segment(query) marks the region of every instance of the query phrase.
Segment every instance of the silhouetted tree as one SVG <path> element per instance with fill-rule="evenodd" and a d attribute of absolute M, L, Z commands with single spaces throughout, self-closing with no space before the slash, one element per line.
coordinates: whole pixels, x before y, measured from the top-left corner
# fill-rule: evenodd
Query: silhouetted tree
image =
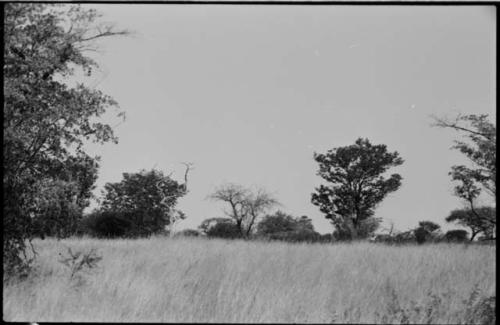
<path fill-rule="evenodd" d="M 312 196 L 312 203 L 320 207 L 320 211 L 339 229 L 347 227 L 350 231 L 352 238 L 358 238 L 359 229 L 361 222 L 373 216 L 375 207 L 383 200 L 388 193 L 395 191 L 400 187 L 402 177 L 398 174 L 393 174 L 386 178 L 382 175 L 390 168 L 401 165 L 404 161 L 399 156 L 398 152 L 389 153 L 385 145 L 373 145 L 366 139 L 358 138 L 354 145 L 331 149 L 325 154 L 314 154 L 314 158 L 319 164 L 318 175 L 328 182 L 329 186 L 321 185 Z"/>

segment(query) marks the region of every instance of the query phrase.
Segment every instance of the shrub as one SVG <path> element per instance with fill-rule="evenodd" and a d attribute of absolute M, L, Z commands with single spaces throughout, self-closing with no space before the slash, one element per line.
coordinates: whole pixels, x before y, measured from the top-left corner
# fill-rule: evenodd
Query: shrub
<path fill-rule="evenodd" d="M 192 229 L 187 229 L 180 231 L 175 234 L 176 237 L 197 237 L 201 235 L 199 231 Z"/>
<path fill-rule="evenodd" d="M 205 233 L 208 237 L 220 238 L 231 239 L 240 238 L 241 236 L 240 230 L 236 223 L 232 222 L 218 222 L 213 225 L 206 230 Z"/>
<path fill-rule="evenodd" d="M 134 231 L 134 224 L 123 214 L 125 213 L 110 211 L 104 211 L 100 212 L 95 212 L 85 217 L 83 221 L 83 227 L 89 235 L 101 238 L 113 238 L 130 236 Z"/>
<path fill-rule="evenodd" d="M 314 242 L 319 241 L 321 235 L 317 232 L 305 229 L 300 229 L 300 230 L 281 232 L 274 233 L 267 235 L 267 238 L 271 240 L 278 240 L 290 242 Z"/>
<path fill-rule="evenodd" d="M 455 229 L 453 230 L 447 231 L 445 235 L 444 236 L 445 240 L 449 242 L 463 242 L 468 240 L 468 234 L 466 230 L 459 229 Z"/>

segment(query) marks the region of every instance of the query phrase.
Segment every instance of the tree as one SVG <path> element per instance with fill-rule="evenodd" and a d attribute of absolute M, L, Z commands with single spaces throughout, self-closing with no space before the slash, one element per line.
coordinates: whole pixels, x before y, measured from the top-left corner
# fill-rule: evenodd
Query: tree
<path fill-rule="evenodd" d="M 421 244 L 425 242 L 432 241 L 440 241 L 442 234 L 440 231 L 441 226 L 431 221 L 420 221 L 418 227 L 413 230 L 415 238 L 418 244 Z"/>
<path fill-rule="evenodd" d="M 163 231 L 165 227 L 173 222 L 172 214 L 176 211 L 174 208 L 178 199 L 186 194 L 187 190 L 185 184 L 180 184 L 176 181 L 165 175 L 160 171 L 154 169 L 150 171 L 143 170 L 137 173 L 123 173 L 123 180 L 117 183 L 107 183 L 104 187 L 102 203 L 102 211 L 129 212 L 133 212 L 137 220 L 129 220 L 137 226 L 138 235 L 148 235 Z"/>
<path fill-rule="evenodd" d="M 98 16 L 96 10 L 86 10 L 79 6 L 64 7 L 42 4 L 9 3 L 4 6 L 4 140 L 3 144 L 4 198 L 3 220 L 4 232 L 4 271 L 10 273 L 29 264 L 26 252 L 31 248 L 27 244 L 34 233 L 32 216 L 40 216 L 40 211 L 44 209 L 37 201 L 46 187 L 53 185 L 60 189 L 49 190 L 54 193 L 56 201 L 60 199 L 61 185 L 56 180 L 67 176 L 56 172 L 61 166 L 65 168 L 75 163 L 91 173 L 92 169 L 86 162 L 89 158 L 84 151 L 84 143 L 89 140 L 99 143 L 117 141 L 110 126 L 99 121 L 100 117 L 111 108 L 118 108 L 117 103 L 110 97 L 95 89 L 79 84 L 72 86 L 65 82 L 67 76 L 73 75 L 75 69 L 82 69 L 88 76 L 98 64 L 85 54 L 97 47 L 94 41 L 107 37 L 127 34 L 127 32 L 116 30 L 112 25 L 95 23 Z M 76 177 L 77 192 L 87 193 L 88 184 L 84 184 Z M 86 194 L 78 198 L 84 201 Z M 118 112 L 119 116 L 124 117 L 123 112 Z M 91 176 L 85 180 L 93 181 Z"/>
<path fill-rule="evenodd" d="M 496 209 L 492 207 L 479 207 L 475 209 L 475 213 L 470 209 L 461 209 L 453 210 L 450 214 L 445 220 L 448 222 L 455 222 L 460 225 L 466 227 L 470 228 L 471 234 L 470 241 L 473 241 L 477 235 L 482 234 L 486 238 L 493 238 L 494 236 L 493 227 L 492 229 L 491 225 L 496 217 Z M 476 214 L 480 215 L 482 218 L 477 218 Z"/>
<path fill-rule="evenodd" d="M 461 133 L 467 138 L 468 142 L 460 141 L 455 141 L 455 145 L 451 148 L 457 149 L 465 155 L 471 161 L 472 166 L 468 167 L 464 165 L 454 165 L 449 173 L 453 181 L 459 182 L 455 187 L 455 194 L 466 202 L 469 206 L 470 211 L 475 219 L 481 220 L 490 227 L 490 231 L 493 233 L 496 226 L 496 218 L 490 218 L 477 212 L 476 207 L 476 200 L 483 192 L 493 197 L 496 197 L 496 126 L 492 123 L 488 121 L 488 115 L 458 115 L 455 120 L 450 121 L 449 119 L 433 117 L 435 121 L 434 126 L 453 129 Z"/>
<path fill-rule="evenodd" d="M 265 216 L 257 225 L 257 235 L 267 235 L 275 233 L 284 232 L 288 232 L 300 230 L 307 230 L 314 231 L 314 228 L 312 224 L 312 220 L 305 216 L 299 217 L 301 218 L 296 218 L 281 211 L 278 211 L 273 214 Z"/>
<path fill-rule="evenodd" d="M 76 234 L 83 215 L 83 210 L 90 205 L 90 197 L 93 197 L 92 191 L 95 187 L 95 182 L 97 178 L 98 165 L 96 160 L 86 155 L 82 154 L 79 158 L 71 157 L 63 163 L 55 164 L 50 172 L 53 174 L 39 180 L 36 199 L 37 212 L 33 214 L 32 221 L 32 234 L 43 238 L 46 236 L 55 236 L 59 238 L 67 237 Z"/>
<path fill-rule="evenodd" d="M 232 218 L 235 222 L 239 230 L 242 237 L 249 237 L 253 229 L 255 223 L 259 216 L 267 211 L 274 206 L 279 204 L 278 202 L 273 196 L 262 189 L 258 189 L 254 192 L 240 185 L 230 183 L 221 186 L 214 191 L 209 197 L 209 198 L 213 200 L 225 202 L 230 205 L 230 210 L 225 212 L 225 214 Z"/>
<path fill-rule="evenodd" d="M 373 216 L 375 207 L 385 198 L 388 193 L 396 191 L 400 187 L 402 177 L 398 174 L 393 174 L 386 178 L 382 175 L 390 168 L 401 165 L 404 161 L 399 156 L 398 152 L 389 153 L 385 145 L 373 145 L 366 139 L 358 138 L 354 145 L 331 149 L 325 154 L 314 154 L 314 158 L 319 164 L 319 170 L 317 174 L 330 183 L 329 187 L 321 184 L 312 195 L 312 204 L 319 206 L 320 210 L 332 223 L 337 229 L 347 228 L 352 239 L 358 239 L 360 224 Z"/>

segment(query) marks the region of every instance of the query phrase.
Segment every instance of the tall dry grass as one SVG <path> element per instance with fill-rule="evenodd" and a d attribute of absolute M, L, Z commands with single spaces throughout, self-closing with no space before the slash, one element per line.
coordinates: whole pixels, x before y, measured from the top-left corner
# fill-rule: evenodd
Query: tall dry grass
<path fill-rule="evenodd" d="M 97 240 L 93 239 L 47 240 L 36 242 L 39 254 L 37 267 L 33 275 L 21 282 L 4 283 L 3 304 L 4 321 L 17 321 L 170 322 L 196 322 L 377 323 L 413 323 L 466 324 L 491 322 L 491 308 L 495 291 L 495 246 L 432 245 L 424 246 L 392 247 L 365 243 L 328 245 L 316 244 L 294 244 L 213 240 L 198 238 L 154 238 L 135 240 Z M 98 267 L 76 278 L 70 278 L 70 270 L 58 261 L 58 253 L 66 253 L 66 247 L 84 252 L 96 247 L 103 257 Z"/>

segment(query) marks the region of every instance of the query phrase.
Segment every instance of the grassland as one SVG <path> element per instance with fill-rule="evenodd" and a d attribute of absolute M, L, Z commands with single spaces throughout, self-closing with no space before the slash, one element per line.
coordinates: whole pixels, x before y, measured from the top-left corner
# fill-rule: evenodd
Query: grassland
<path fill-rule="evenodd" d="M 19 281 L 4 283 L 3 302 L 3 313 L 5 321 L 32 321 L 155 322 L 200 322 L 373 323 L 420 323 L 459 324 L 487 323 L 492 321 L 489 308 L 495 302 L 486 298 L 495 297 L 495 246 L 437 245 L 395 247 L 365 243 L 347 244 L 296 244 L 211 240 L 200 238 L 153 238 L 136 240 L 99 240 L 91 239 L 47 240 L 34 242 L 39 254 L 35 271 L 29 278 Z M 95 247 L 103 257 L 96 268 L 71 279 L 69 269 L 58 261 L 60 253 L 65 254 L 67 246 L 83 252 Z"/>

